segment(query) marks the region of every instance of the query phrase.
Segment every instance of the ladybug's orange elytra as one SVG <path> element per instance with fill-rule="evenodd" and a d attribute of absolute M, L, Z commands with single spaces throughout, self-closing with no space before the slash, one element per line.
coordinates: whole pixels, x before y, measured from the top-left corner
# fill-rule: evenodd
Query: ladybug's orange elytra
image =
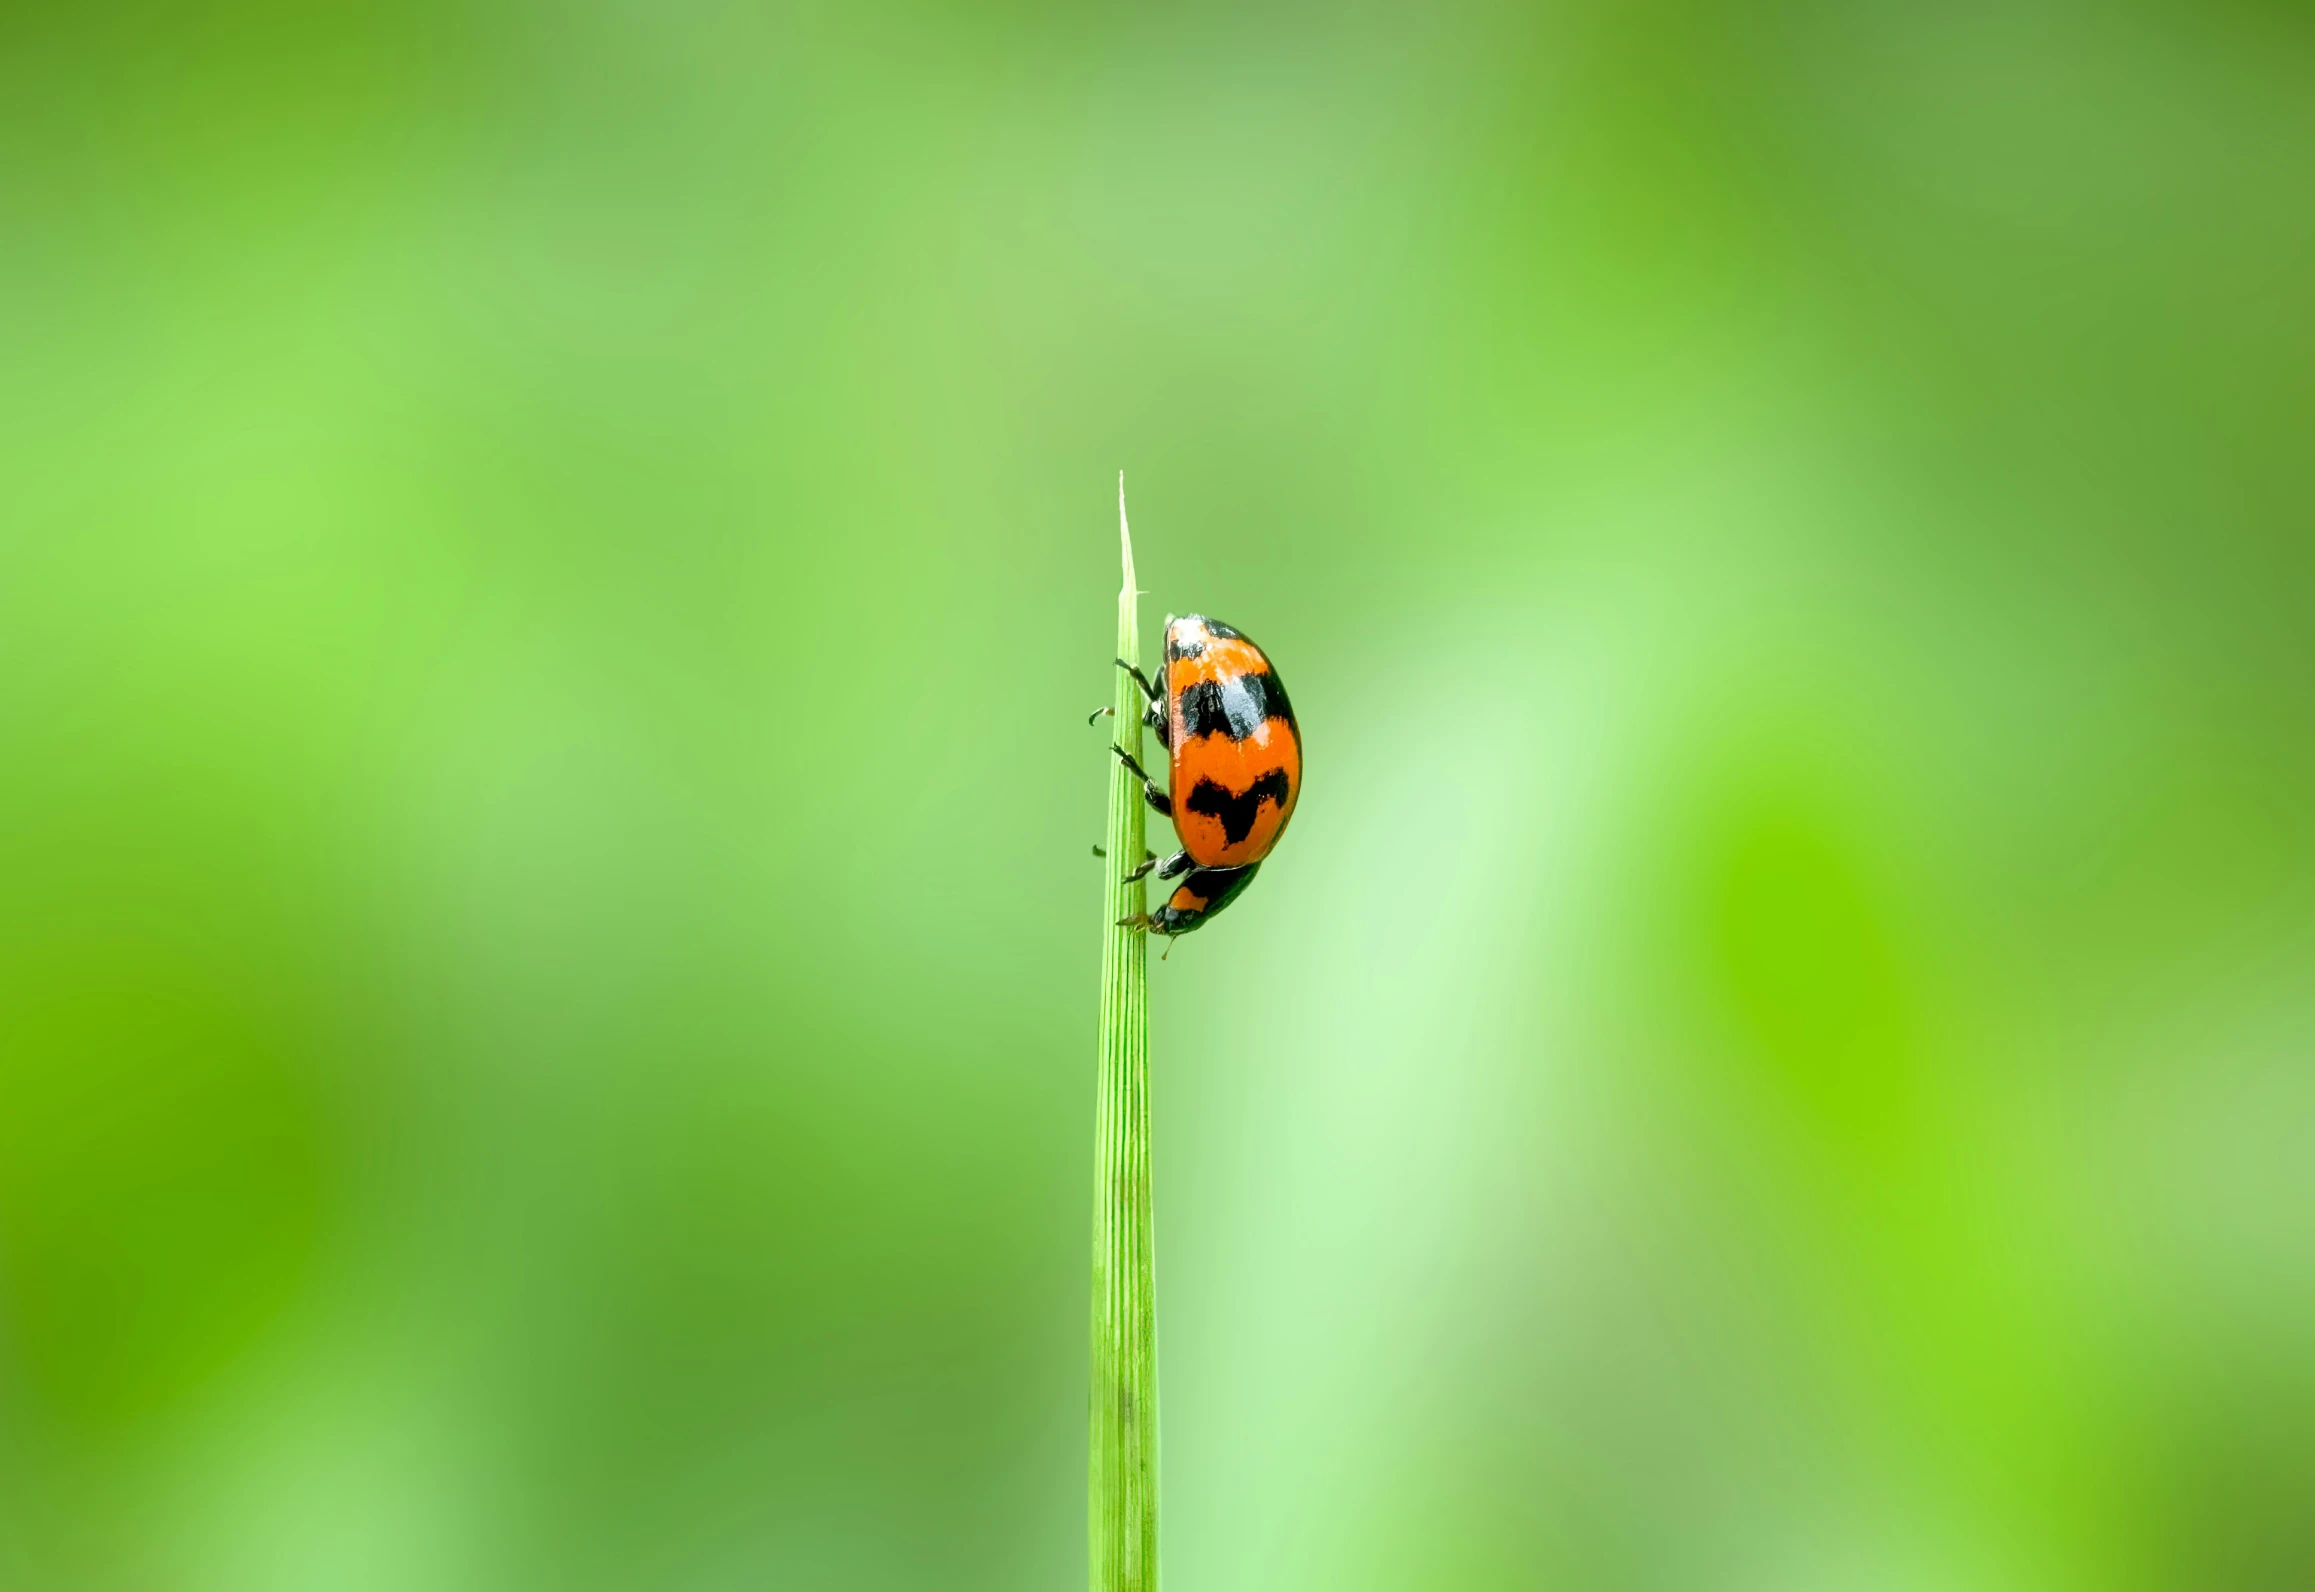
<path fill-rule="evenodd" d="M 1187 876 L 1158 911 L 1130 921 L 1159 934 L 1181 934 L 1200 927 L 1239 895 L 1282 835 L 1298 800 L 1303 776 L 1300 734 L 1287 694 L 1265 652 L 1243 633 L 1203 615 L 1189 615 L 1167 621 L 1162 682 L 1154 686 L 1134 672 L 1150 701 L 1145 720 L 1169 748 L 1172 794 L 1161 793 L 1132 758 L 1117 748 L 1117 755 L 1144 779 L 1145 797 L 1154 809 L 1172 818 L 1183 849 L 1161 862 L 1142 865 L 1165 879 Z"/>

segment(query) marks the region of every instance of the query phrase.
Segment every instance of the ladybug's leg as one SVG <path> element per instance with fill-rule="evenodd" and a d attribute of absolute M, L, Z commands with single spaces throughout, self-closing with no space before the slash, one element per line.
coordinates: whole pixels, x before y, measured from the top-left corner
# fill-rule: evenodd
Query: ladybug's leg
<path fill-rule="evenodd" d="M 1161 745 L 1170 746 L 1168 720 L 1160 705 L 1153 702 L 1142 715 L 1142 724 L 1153 732 Z M 1105 716 L 1115 717 L 1114 706 L 1103 706 L 1092 711 L 1088 718 L 1089 725 Z"/>
<path fill-rule="evenodd" d="M 1148 704 L 1142 718 L 1143 724 L 1153 730 L 1162 745 L 1168 744 L 1168 724 L 1163 694 L 1155 687 L 1139 668 L 1116 658 L 1117 665 L 1127 670 L 1144 696 Z M 1114 716 L 1114 707 L 1105 707 L 1094 710 L 1089 716 L 1088 723 L 1106 715 Z"/>
<path fill-rule="evenodd" d="M 1136 759 L 1112 742 L 1111 749 L 1128 770 L 1142 780 L 1145 799 L 1151 808 L 1162 815 L 1171 818 L 1173 809 L 1170 798 L 1158 788 Z"/>
<path fill-rule="evenodd" d="M 1092 848 L 1092 855 L 1106 859 L 1106 850 L 1096 843 Z M 1145 860 L 1153 866 L 1156 861 L 1155 854 L 1145 850 Z"/>
<path fill-rule="evenodd" d="M 1141 716 L 1141 723 L 1153 732 L 1161 745 L 1170 745 L 1168 718 L 1161 700 L 1152 700 Z M 1115 717 L 1115 707 L 1103 706 L 1092 711 L 1088 718 L 1089 725 L 1105 716 Z"/>
<path fill-rule="evenodd" d="M 1194 865 L 1186 850 L 1180 850 L 1160 862 L 1154 855 L 1149 856 L 1141 865 L 1125 876 L 1127 883 L 1148 876 L 1154 870 L 1159 880 L 1169 880 L 1189 870 Z"/>
<path fill-rule="evenodd" d="M 1162 695 L 1137 666 L 1127 663 L 1123 658 L 1113 660 L 1120 667 L 1125 669 L 1138 685 L 1146 699 L 1155 704 L 1162 701 Z"/>

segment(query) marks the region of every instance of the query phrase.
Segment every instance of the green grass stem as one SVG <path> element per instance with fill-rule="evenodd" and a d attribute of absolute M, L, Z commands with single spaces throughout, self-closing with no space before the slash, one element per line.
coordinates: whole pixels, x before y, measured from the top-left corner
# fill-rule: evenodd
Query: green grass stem
<path fill-rule="evenodd" d="M 1158 1585 L 1158 1463 L 1153 1221 L 1149 1145 L 1147 936 L 1119 923 L 1144 911 L 1144 884 L 1124 877 L 1145 855 L 1145 808 L 1139 783 L 1112 757 L 1103 902 L 1104 947 L 1100 1023 L 1093 1264 L 1089 1482 L 1091 1592 L 1153 1592 Z M 1116 657 L 1138 665 L 1138 598 L 1121 471 L 1119 497 L 1122 569 Z M 1115 668 L 1114 744 L 1140 758 L 1143 698 L 1127 671 Z"/>

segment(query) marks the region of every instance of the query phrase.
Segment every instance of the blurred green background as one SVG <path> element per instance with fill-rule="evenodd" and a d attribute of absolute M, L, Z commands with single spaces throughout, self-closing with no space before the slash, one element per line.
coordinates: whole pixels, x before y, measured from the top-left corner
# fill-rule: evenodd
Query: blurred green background
<path fill-rule="evenodd" d="M 1153 967 L 1168 1580 L 1179 1589 L 2284 1589 L 2315 1580 L 2315 18 L 2284 5 L 608 4 L 10 6 L 0 18 L 0 1586 L 29 1589 L 1006 1588 L 1080 1585 L 1102 746 L 1122 465 L 1150 616 L 1201 609 L 1258 636 L 1295 692 L 1312 775 L 1294 834 L 1232 914 Z"/>

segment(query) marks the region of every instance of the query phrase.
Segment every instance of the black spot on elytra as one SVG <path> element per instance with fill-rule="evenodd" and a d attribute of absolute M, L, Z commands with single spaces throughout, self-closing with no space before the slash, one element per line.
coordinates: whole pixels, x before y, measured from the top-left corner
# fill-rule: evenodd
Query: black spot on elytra
<path fill-rule="evenodd" d="M 1273 769 L 1259 777 L 1243 794 L 1231 792 L 1210 778 L 1201 778 L 1189 795 L 1186 804 L 1188 811 L 1216 817 L 1222 822 L 1227 843 L 1234 845 L 1244 840 L 1254 826 L 1261 803 L 1266 799 L 1283 810 L 1291 789 L 1285 770 Z"/>
<path fill-rule="evenodd" d="M 1217 680 L 1198 681 L 1179 695 L 1186 738 L 1193 739 L 1209 733 L 1224 732 L 1235 742 L 1249 738 L 1268 720 L 1276 717 L 1293 726 L 1292 710 L 1274 673 L 1265 672 Z"/>

